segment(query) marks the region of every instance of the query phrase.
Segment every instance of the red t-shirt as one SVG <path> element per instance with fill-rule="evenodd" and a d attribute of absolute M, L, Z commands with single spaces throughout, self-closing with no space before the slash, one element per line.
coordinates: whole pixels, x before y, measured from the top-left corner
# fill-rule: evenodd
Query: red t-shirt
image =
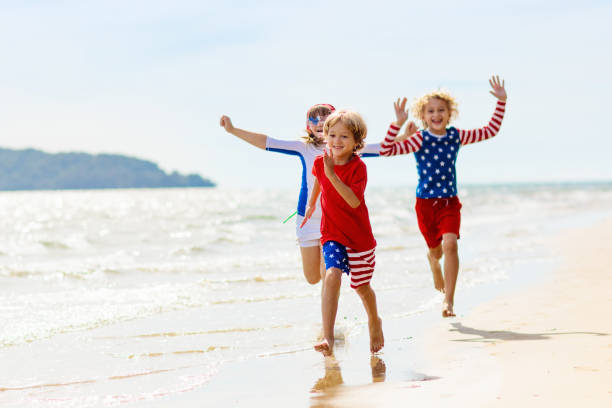
<path fill-rule="evenodd" d="M 377 245 L 373 236 L 367 208 L 365 203 L 364 196 L 367 180 L 367 171 L 365 163 L 357 156 L 353 156 L 349 162 L 343 165 L 335 165 L 334 170 L 339 179 L 351 189 L 360 201 L 360 205 L 353 209 L 337 191 L 325 174 L 323 156 L 318 156 L 314 162 L 312 172 L 319 182 L 321 189 L 321 204 L 322 210 L 321 233 L 321 242 L 335 241 L 358 252 L 372 249 Z"/>

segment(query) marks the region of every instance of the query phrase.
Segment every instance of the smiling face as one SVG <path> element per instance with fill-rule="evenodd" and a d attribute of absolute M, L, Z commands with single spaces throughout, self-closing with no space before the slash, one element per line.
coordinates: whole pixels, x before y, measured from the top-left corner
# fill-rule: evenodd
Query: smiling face
<path fill-rule="evenodd" d="M 430 98 L 427 103 L 423 107 L 423 118 L 429 130 L 436 134 L 441 135 L 446 134 L 446 128 L 449 122 L 451 114 L 447 102 L 438 98 Z"/>
<path fill-rule="evenodd" d="M 307 128 L 314 134 L 319 138 L 324 138 L 323 126 L 325 121 L 330 114 L 323 115 L 314 113 L 307 119 Z"/>
<path fill-rule="evenodd" d="M 332 112 L 332 108 L 329 107 L 332 105 L 327 105 L 319 104 L 321 105 L 316 105 L 310 109 L 307 115 L 307 120 L 306 124 L 307 130 L 313 134 L 317 139 L 324 140 L 324 135 L 323 126 L 327 118 Z"/>
<path fill-rule="evenodd" d="M 339 121 L 329 127 L 327 134 L 327 147 L 330 152 L 333 152 L 333 156 L 336 162 L 343 162 L 352 156 L 355 150 L 356 142 L 352 132 L 342 121 Z"/>

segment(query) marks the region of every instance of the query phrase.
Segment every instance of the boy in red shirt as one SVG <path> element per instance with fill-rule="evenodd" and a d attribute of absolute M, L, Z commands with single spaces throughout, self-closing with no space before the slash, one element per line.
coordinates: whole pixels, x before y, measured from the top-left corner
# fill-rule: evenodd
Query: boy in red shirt
<path fill-rule="evenodd" d="M 360 297 L 367 312 L 370 338 L 370 349 L 372 353 L 379 351 L 384 345 L 382 322 L 378 314 L 375 294 L 369 283 L 374 270 L 376 241 L 373 236 L 364 196 L 367 180 L 366 166 L 356 153 L 363 145 L 367 130 L 365 123 L 359 113 L 343 110 L 330 115 L 323 126 L 327 141 L 327 149 L 322 156 L 316 158 L 313 167 L 315 180 L 303 224 L 309 219 L 315 209 L 317 198 L 321 192 L 322 219 L 321 224 L 321 240 L 326 269 L 322 300 L 323 341 L 315 345 L 315 349 L 325 355 L 332 355 L 334 340 L 334 328 L 338 304 L 342 272 L 349 274 L 351 278 L 351 285 Z"/>

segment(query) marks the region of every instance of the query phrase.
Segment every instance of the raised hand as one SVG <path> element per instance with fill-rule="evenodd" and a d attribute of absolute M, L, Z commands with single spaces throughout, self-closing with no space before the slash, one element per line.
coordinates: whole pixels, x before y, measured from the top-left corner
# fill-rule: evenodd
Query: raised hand
<path fill-rule="evenodd" d="M 499 76 L 493 76 L 488 80 L 493 90 L 489 92 L 499 100 L 505 102 L 507 98 L 507 94 L 505 88 L 505 80 L 500 80 Z"/>
<path fill-rule="evenodd" d="M 234 128 L 233 124 L 232 124 L 231 120 L 228 116 L 224 115 L 223 115 L 220 120 L 220 126 L 224 128 L 227 132 L 231 132 Z"/>
<path fill-rule="evenodd" d="M 406 109 L 407 98 L 404 97 L 403 99 L 398 98 L 396 102 L 394 102 L 394 108 L 396 116 L 396 124 L 401 128 L 408 118 L 408 109 Z"/>
<path fill-rule="evenodd" d="M 407 126 L 403 134 L 395 138 L 394 142 L 397 143 L 401 142 L 405 140 L 417 132 L 418 129 L 416 125 L 413 121 L 410 121 Z"/>
<path fill-rule="evenodd" d="M 323 158 L 324 166 L 324 171 L 328 178 L 335 174 L 334 167 L 333 151 L 329 150 L 329 155 L 327 149 L 324 149 L 324 154 Z"/>

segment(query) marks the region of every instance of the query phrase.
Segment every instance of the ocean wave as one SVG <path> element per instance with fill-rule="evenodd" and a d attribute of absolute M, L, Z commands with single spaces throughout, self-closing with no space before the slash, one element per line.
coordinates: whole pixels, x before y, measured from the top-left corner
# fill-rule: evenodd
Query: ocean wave
<path fill-rule="evenodd" d="M 291 300 L 301 298 L 307 298 L 312 297 L 312 294 L 295 294 L 293 295 L 286 295 L 266 296 L 256 297 L 236 298 L 222 299 L 209 302 L 214 305 L 232 304 L 247 303 L 255 303 L 286 300 Z"/>
<path fill-rule="evenodd" d="M 177 250 L 172 251 L 172 255 L 185 256 L 183 255 L 200 254 L 205 253 L 209 251 L 207 248 L 200 246 L 195 245 L 195 246 L 186 247 L 177 249 Z"/>
<path fill-rule="evenodd" d="M 62 242 L 58 241 L 39 241 L 39 244 L 48 249 L 55 250 L 67 250 L 72 249 L 70 246 Z"/>
<path fill-rule="evenodd" d="M 249 283 L 255 282 L 258 283 L 271 283 L 285 281 L 297 281 L 302 279 L 296 275 L 265 276 L 258 275 L 251 277 L 225 278 L 221 279 L 204 279 L 200 281 L 200 284 L 204 286 L 212 284 L 226 284 Z"/>
<path fill-rule="evenodd" d="M 137 354 L 131 354 L 127 356 L 127 359 L 142 358 L 151 358 L 167 356 L 172 355 L 181 355 L 202 354 L 220 350 L 227 350 L 231 348 L 228 346 L 210 346 L 205 349 L 200 349 L 184 350 L 165 352 L 152 352 Z"/>

